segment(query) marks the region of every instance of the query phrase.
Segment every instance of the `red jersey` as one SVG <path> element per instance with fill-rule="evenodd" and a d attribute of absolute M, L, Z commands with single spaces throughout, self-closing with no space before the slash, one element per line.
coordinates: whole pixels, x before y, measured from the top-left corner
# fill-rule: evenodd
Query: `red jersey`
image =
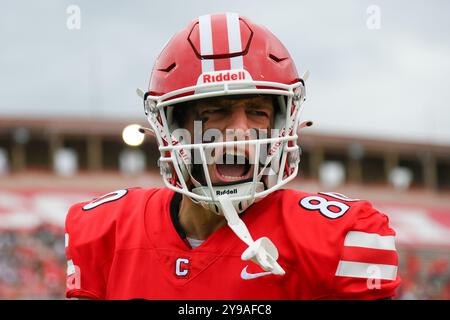
<path fill-rule="evenodd" d="M 279 252 L 278 262 L 287 273 L 282 276 L 269 274 L 252 262 L 241 260 L 241 255 L 247 247 L 227 225 L 222 226 L 200 245 L 194 249 L 179 235 L 171 218 L 170 207 L 175 193 L 167 188 L 144 189 L 136 188 L 114 192 L 89 203 L 80 203 L 71 207 L 66 219 L 66 250 L 68 261 L 67 298 L 84 296 L 93 299 L 326 299 L 375 299 L 393 297 L 400 281 L 397 271 L 398 262 L 394 239 L 395 233 L 389 226 L 387 216 L 374 209 L 368 202 L 349 199 L 339 194 L 323 193 L 313 194 L 291 190 L 281 190 L 274 192 L 251 206 L 241 216 L 254 239 L 266 236 L 272 240 Z"/>

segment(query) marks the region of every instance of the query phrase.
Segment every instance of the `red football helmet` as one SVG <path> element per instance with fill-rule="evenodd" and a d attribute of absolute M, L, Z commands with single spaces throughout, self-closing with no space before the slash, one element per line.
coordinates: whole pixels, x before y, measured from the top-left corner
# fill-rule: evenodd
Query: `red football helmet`
<path fill-rule="evenodd" d="M 242 212 L 257 199 L 263 197 L 281 187 L 297 175 L 300 151 L 297 144 L 299 121 L 301 105 L 305 98 L 304 80 L 299 77 L 292 58 L 281 42 L 268 30 L 235 13 L 222 13 L 201 16 L 171 38 L 161 51 L 155 63 L 147 92 L 138 91 L 144 100 L 145 112 L 158 141 L 161 154 L 159 163 L 165 184 L 173 190 L 188 195 L 191 199 L 220 214 L 221 211 L 217 196 L 221 194 L 228 194 L 237 211 Z M 278 133 L 267 138 L 241 141 L 205 143 L 192 143 L 180 138 L 176 133 L 178 126 L 173 116 L 174 108 L 182 108 L 187 101 L 226 95 L 247 95 L 273 95 L 277 97 L 278 105 L 274 125 Z M 223 186 L 215 186 L 211 182 L 206 164 L 206 155 L 208 148 L 223 147 L 234 144 L 251 144 L 257 149 L 252 182 Z M 194 149 L 199 152 L 206 181 L 202 186 L 192 174 Z M 262 150 L 268 151 L 264 158 L 259 156 Z"/>

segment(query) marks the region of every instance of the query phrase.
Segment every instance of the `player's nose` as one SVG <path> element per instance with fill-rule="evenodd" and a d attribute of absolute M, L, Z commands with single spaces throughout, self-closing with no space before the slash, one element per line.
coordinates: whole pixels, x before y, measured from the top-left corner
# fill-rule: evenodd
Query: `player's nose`
<path fill-rule="evenodd" d="M 226 129 L 228 130 L 245 131 L 249 129 L 249 120 L 246 111 L 245 107 L 238 106 L 240 107 L 234 107 L 228 118 L 227 120 L 226 118 Z"/>

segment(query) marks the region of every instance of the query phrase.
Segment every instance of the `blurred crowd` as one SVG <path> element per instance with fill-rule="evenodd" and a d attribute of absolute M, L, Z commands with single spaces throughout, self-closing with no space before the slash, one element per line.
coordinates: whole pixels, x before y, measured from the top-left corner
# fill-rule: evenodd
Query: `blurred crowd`
<path fill-rule="evenodd" d="M 65 289 L 65 272 L 66 266 L 64 242 L 64 229 L 48 225 L 43 225 L 33 230 L 21 231 L 14 231 L 0 230 L 0 299 L 64 299 Z M 396 299 L 450 299 L 450 275 L 448 250 L 441 251 L 431 255 L 418 251 L 406 249 L 400 253 L 400 272 L 402 279 L 402 285 L 398 291 Z"/>
<path fill-rule="evenodd" d="M 21 231 L 10 231 L 0 230 L 0 299 L 63 299 L 65 286 L 65 266 L 66 264 L 64 242 L 64 230 L 48 225 L 44 225 L 33 230 Z"/>
<path fill-rule="evenodd" d="M 450 270 L 449 259 L 450 253 L 448 249 L 431 252 L 416 251 L 411 249 L 404 252 L 400 257 L 400 273 L 402 280 L 402 284 L 397 294 L 397 299 L 410 300 L 450 300 Z"/>

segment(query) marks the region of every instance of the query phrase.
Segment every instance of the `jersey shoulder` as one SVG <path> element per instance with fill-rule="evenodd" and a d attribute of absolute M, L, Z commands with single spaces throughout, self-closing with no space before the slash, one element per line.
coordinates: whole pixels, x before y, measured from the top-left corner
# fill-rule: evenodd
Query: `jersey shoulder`
<path fill-rule="evenodd" d="M 314 265 L 312 269 L 320 268 L 326 278 L 330 288 L 326 298 L 349 299 L 378 299 L 392 297 L 401 280 L 397 273 L 398 265 L 398 259 L 395 243 L 395 232 L 389 224 L 389 217 L 378 210 L 368 201 L 350 198 L 342 194 L 329 192 L 310 193 L 293 190 L 286 190 L 283 195 L 284 215 L 289 215 L 290 225 L 295 225 L 291 233 L 296 241 L 296 246 L 302 249 L 302 253 L 308 253 L 316 258 L 310 260 Z"/>
<path fill-rule="evenodd" d="M 317 216 L 320 221 L 333 223 L 334 226 L 338 222 L 343 225 L 351 224 L 359 219 L 364 219 L 372 215 L 374 219 L 378 218 L 382 220 L 387 219 L 386 215 L 379 212 L 369 201 L 361 199 L 353 198 L 343 194 L 335 192 L 320 192 L 314 193 L 289 189 L 283 191 L 282 197 L 283 207 L 288 214 L 300 216 L 309 215 Z"/>
<path fill-rule="evenodd" d="M 67 287 L 66 294 L 67 298 L 76 297 L 86 297 L 94 299 L 104 299 L 109 270 L 115 251 L 119 246 L 139 241 L 143 232 L 138 232 L 140 222 L 148 201 L 159 189 L 151 189 L 131 188 L 113 191 L 88 202 L 82 202 L 72 205 L 66 217 L 65 230 L 65 240 L 67 264 Z"/>
<path fill-rule="evenodd" d="M 103 195 L 88 201 L 77 203 L 71 206 L 66 217 L 66 230 L 73 232 L 77 231 L 82 232 L 85 238 L 96 238 L 112 225 L 125 217 L 129 217 L 140 212 L 135 208 L 145 205 L 145 201 L 154 193 L 159 189 L 155 189 L 130 188 L 117 190 Z"/>

